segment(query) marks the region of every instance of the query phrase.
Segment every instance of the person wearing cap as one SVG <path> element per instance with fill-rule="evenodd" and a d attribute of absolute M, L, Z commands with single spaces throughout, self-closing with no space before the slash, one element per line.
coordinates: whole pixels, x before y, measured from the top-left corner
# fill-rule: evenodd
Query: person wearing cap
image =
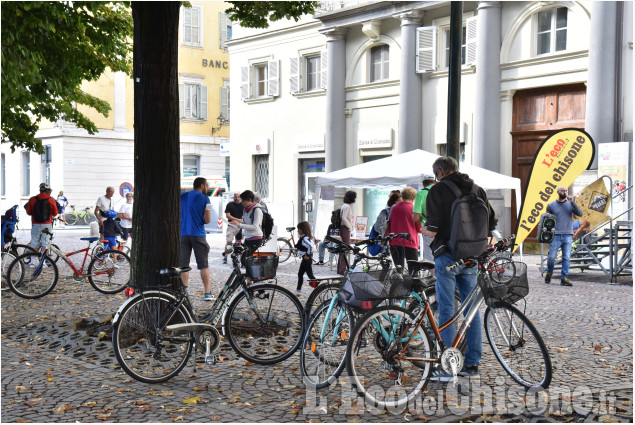
<path fill-rule="evenodd" d="M 436 181 L 435 177 L 431 175 L 424 175 L 422 181 L 423 188 L 417 193 L 414 204 L 413 213 L 414 222 L 421 222 L 422 228 L 426 223 L 426 201 L 429 191 Z M 422 248 L 423 252 L 423 258 L 428 261 L 434 262 L 434 258 L 430 246 L 434 238 L 424 235 L 422 236 L 423 240 L 423 244 Z M 431 269 L 429 273 L 434 274 L 434 269 Z"/>
<path fill-rule="evenodd" d="M 35 249 L 42 247 L 48 247 L 50 240 L 50 234 L 42 232 L 45 228 L 52 232 L 52 220 L 58 213 L 56 202 L 49 194 L 51 189 L 47 183 L 41 183 L 39 187 L 39 194 L 30 198 L 25 207 L 27 214 L 32 217 L 31 239 L 30 246 Z"/>
<path fill-rule="evenodd" d="M 64 196 L 64 192 L 60 189 L 57 199 L 57 201 L 61 208 L 58 208 L 59 212 L 59 217 L 61 221 L 60 227 L 64 227 L 65 221 L 65 209 L 68 205 L 69 203 L 67 197 Z"/>

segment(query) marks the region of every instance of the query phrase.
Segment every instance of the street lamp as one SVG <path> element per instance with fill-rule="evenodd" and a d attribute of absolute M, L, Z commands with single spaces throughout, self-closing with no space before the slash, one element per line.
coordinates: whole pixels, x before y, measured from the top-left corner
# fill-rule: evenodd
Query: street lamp
<path fill-rule="evenodd" d="M 223 117 L 221 112 L 221 114 L 217 117 L 218 127 L 212 127 L 211 132 L 212 135 L 217 132 L 222 128 L 222 126 L 227 124 L 228 120 Z"/>

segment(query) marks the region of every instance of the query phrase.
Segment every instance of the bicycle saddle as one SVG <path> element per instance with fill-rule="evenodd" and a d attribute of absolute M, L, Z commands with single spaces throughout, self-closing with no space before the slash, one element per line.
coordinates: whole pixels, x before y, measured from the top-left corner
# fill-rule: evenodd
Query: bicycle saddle
<path fill-rule="evenodd" d="M 413 272 L 415 272 L 421 270 L 430 270 L 435 268 L 435 264 L 433 262 L 425 260 L 417 261 L 419 260 L 407 260 L 408 266 L 412 268 Z"/>
<path fill-rule="evenodd" d="M 288 227 L 287 226 L 286 231 L 290 232 L 296 229 L 295 228 L 295 227 Z"/>
<path fill-rule="evenodd" d="M 189 267 L 173 267 L 159 270 L 159 274 L 162 275 L 169 277 L 177 277 L 181 275 L 181 274 L 185 272 L 189 272 L 192 268 L 188 266 Z"/>

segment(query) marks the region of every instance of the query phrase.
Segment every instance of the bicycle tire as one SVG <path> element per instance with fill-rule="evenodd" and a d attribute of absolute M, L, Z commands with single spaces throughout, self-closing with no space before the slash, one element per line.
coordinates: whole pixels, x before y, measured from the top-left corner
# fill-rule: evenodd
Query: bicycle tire
<path fill-rule="evenodd" d="M 512 378 L 516 382 L 528 389 L 547 389 L 552 379 L 552 363 L 546 345 L 535 327 L 527 317 L 516 308 L 510 304 L 499 302 L 492 307 L 488 307 L 485 312 L 485 330 L 488 341 L 497 359 L 504 369 Z"/>
<path fill-rule="evenodd" d="M 7 282 L 11 290 L 17 295 L 23 298 L 30 299 L 37 299 L 46 295 L 52 291 L 57 283 L 59 278 L 59 273 L 56 263 L 49 256 L 45 256 L 44 261 L 40 265 L 41 253 L 37 252 L 30 252 L 22 255 L 16 258 L 11 264 L 7 272 Z"/>
<path fill-rule="evenodd" d="M 88 267 L 88 279 L 92 287 L 99 292 L 106 294 L 113 294 L 119 292 L 129 285 L 131 274 L 131 267 L 130 258 L 125 254 L 118 250 L 106 250 L 97 254 L 91 261 Z"/>
<path fill-rule="evenodd" d="M 277 239 L 278 250 L 279 254 L 279 263 L 283 263 L 289 260 L 293 252 L 293 248 L 289 240 L 281 237 Z"/>
<path fill-rule="evenodd" d="M 304 331 L 304 315 L 301 303 L 289 290 L 273 284 L 260 284 L 248 287 L 247 292 L 240 292 L 233 300 L 226 311 L 224 320 L 225 328 L 224 334 L 231 346 L 238 355 L 250 362 L 265 365 L 278 363 L 288 358 L 295 353 L 300 346 Z M 259 315 L 267 323 L 263 326 L 250 306 L 250 302 L 256 307 Z"/>
<path fill-rule="evenodd" d="M 414 319 L 414 315 L 407 309 L 393 305 L 373 309 L 358 321 L 350 337 L 346 355 L 346 361 L 349 377 L 358 394 L 364 398 L 366 405 L 375 406 L 380 410 L 387 409 L 401 409 L 417 396 L 427 385 L 433 366 L 431 362 L 425 362 L 425 367 L 421 368 L 412 361 L 405 360 L 401 361 L 393 359 L 398 352 L 388 353 L 390 345 L 379 330 L 386 330 L 390 338 L 396 338 L 407 330 L 402 327 Z M 417 341 L 416 347 L 410 345 L 405 355 L 409 356 L 432 359 L 432 345 L 425 329 L 420 326 L 413 330 L 412 342 Z"/>
<path fill-rule="evenodd" d="M 10 252 L 16 257 L 17 257 L 29 252 L 37 252 L 36 250 L 29 245 L 23 244 L 13 244 L 12 246 L 11 244 Z"/>
<path fill-rule="evenodd" d="M 2 268 L 1 279 L 0 287 L 4 289 L 4 288 L 8 288 L 7 278 L 8 274 L 8 268 L 11 263 L 17 258 L 12 252 L 6 251 L 1 251 L 1 259 L 0 263 Z"/>
<path fill-rule="evenodd" d="M 116 359 L 123 370 L 130 376 L 138 381 L 151 384 L 165 382 L 178 374 L 185 366 L 192 353 L 194 339 L 192 332 L 157 330 L 167 325 L 193 322 L 191 315 L 183 305 L 172 314 L 166 313 L 177 304 L 175 299 L 164 293 L 145 293 L 129 303 L 119 312 L 113 325 L 112 343 Z M 160 323 L 161 320 L 170 320 L 166 323 Z"/>
<path fill-rule="evenodd" d="M 84 222 L 85 220 L 86 224 L 90 224 L 92 222 L 97 221 L 97 217 L 91 212 L 87 212 L 84 216 Z"/>
<path fill-rule="evenodd" d="M 98 255 L 99 253 L 104 251 L 105 250 L 105 246 L 104 245 L 101 241 L 97 241 L 91 252 L 91 255 L 94 257 Z"/>
<path fill-rule="evenodd" d="M 305 304 L 304 309 L 307 319 L 311 317 L 311 313 L 319 306 L 326 302 L 330 301 L 334 295 L 338 293 L 341 285 L 341 279 L 337 282 L 324 283 L 319 285 L 315 288 L 313 290 L 309 296 Z"/>
<path fill-rule="evenodd" d="M 507 284 L 511 282 L 516 275 L 516 267 L 513 260 L 507 257 L 497 257 L 491 260 L 492 263 L 488 269 L 488 273 L 490 278 L 495 282 L 501 284 Z"/>
<path fill-rule="evenodd" d="M 56 264 L 60 257 L 57 253 L 50 250 L 48 254 L 50 258 L 51 257 Z M 61 251 L 57 245 L 52 243 L 51 242 L 50 247 L 54 247 L 57 251 L 61 252 Z"/>
<path fill-rule="evenodd" d="M 65 223 L 69 225 L 73 225 L 77 224 L 78 220 L 78 216 L 74 213 L 66 213 L 65 216 Z"/>
<path fill-rule="evenodd" d="M 311 389 L 318 390 L 328 387 L 339 377 L 345 366 L 348 341 L 351 331 L 354 325 L 354 317 L 345 305 L 337 301 L 329 313 L 331 302 L 325 301 L 316 311 L 307 327 L 300 350 L 300 366 L 304 383 Z"/>

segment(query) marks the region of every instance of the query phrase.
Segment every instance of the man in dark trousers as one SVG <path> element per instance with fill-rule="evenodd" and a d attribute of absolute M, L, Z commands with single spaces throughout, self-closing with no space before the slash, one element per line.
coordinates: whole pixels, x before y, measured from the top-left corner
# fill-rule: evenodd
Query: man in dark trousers
<path fill-rule="evenodd" d="M 547 272 L 545 276 L 545 283 L 550 284 L 558 249 L 561 249 L 562 253 L 561 286 L 573 286 L 567 276 L 569 271 L 571 254 L 573 230 L 573 214 L 581 217 L 583 213 L 580 208 L 575 202 L 573 197 L 567 195 L 567 189 L 564 185 L 557 188 L 558 198 L 554 201 L 547 205 L 546 212 L 556 216 L 555 236 L 549 245 L 547 264 Z"/>
<path fill-rule="evenodd" d="M 52 232 L 52 220 L 58 213 L 57 204 L 54 198 L 50 196 L 51 189 L 47 183 L 41 183 L 39 187 L 39 194 L 30 198 L 28 202 L 25 206 L 26 211 L 32 218 L 31 239 L 30 246 L 36 249 L 43 247 L 48 247 L 50 240 L 50 234 L 41 232 L 46 229 Z"/>
<path fill-rule="evenodd" d="M 474 182 L 468 175 L 460 173 L 457 161 L 450 157 L 440 157 L 433 164 L 433 173 L 439 183 L 431 187 L 426 200 L 426 225 L 423 229 L 423 234 L 434 238 L 431 247 L 435 259 L 436 283 L 436 292 L 439 309 L 439 323 L 444 323 L 453 316 L 455 306 L 454 297 L 456 286 L 463 302 L 477 283 L 477 268 L 460 266 L 448 272 L 447 267 L 459 260 L 452 255 L 448 246 L 451 232 L 451 216 L 452 204 L 457 197 L 448 184 L 441 184 L 444 179 L 448 179 L 456 184 L 463 195 L 472 190 Z M 463 369 L 459 374 L 463 376 L 477 375 L 482 352 L 481 318 L 478 312 L 467 331 L 467 350 L 465 356 Z M 489 210 L 489 230 L 495 230 L 497 222 L 494 212 L 487 200 L 486 192 L 478 187 L 477 196 L 485 201 Z M 455 338 L 456 330 L 454 324 L 441 332 L 441 336 L 446 346 L 450 346 Z M 443 381 L 449 381 L 453 377 L 444 373 L 440 373 L 431 379 Z"/>
<path fill-rule="evenodd" d="M 241 202 L 240 195 L 237 191 L 233 195 L 233 200 L 228 203 L 224 211 L 225 212 L 228 223 L 226 234 L 226 248 L 231 245 L 234 239 L 236 242 L 240 242 L 242 238 L 242 232 L 237 225 L 229 224 L 230 222 L 235 220 L 241 222 L 244 210 L 244 206 Z M 223 252 L 223 264 L 227 264 L 227 256 Z"/>
<path fill-rule="evenodd" d="M 180 251 L 181 267 L 189 266 L 192 250 L 194 253 L 198 269 L 199 268 L 205 291 L 204 296 L 204 301 L 213 301 L 210 285 L 210 277 L 208 265 L 208 256 L 210 248 L 206 240 L 206 234 L 204 225 L 211 221 L 211 203 L 209 198 L 206 194 L 208 189 L 208 184 L 206 179 L 202 177 L 197 177 L 193 183 L 194 187 L 192 191 L 186 192 L 181 195 L 181 236 Z M 187 286 L 189 282 L 189 272 L 182 274 L 184 284 Z"/>

